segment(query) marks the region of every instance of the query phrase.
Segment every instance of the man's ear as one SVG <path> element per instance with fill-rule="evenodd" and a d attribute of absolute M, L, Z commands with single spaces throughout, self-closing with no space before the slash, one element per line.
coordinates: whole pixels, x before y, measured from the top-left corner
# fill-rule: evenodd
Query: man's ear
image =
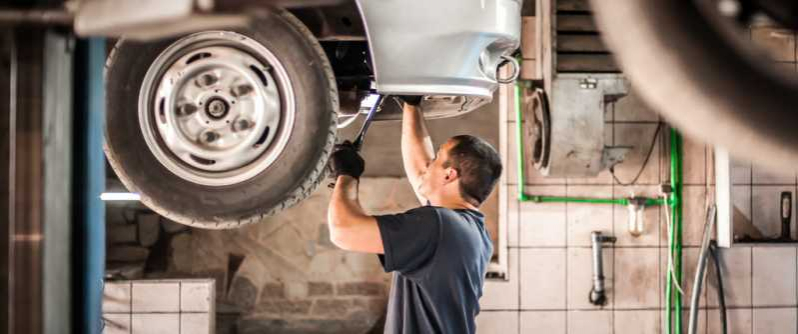
<path fill-rule="evenodd" d="M 456 169 L 449 167 L 451 168 L 447 168 L 444 177 L 445 183 L 448 183 L 453 182 L 459 178 L 459 175 Z"/>

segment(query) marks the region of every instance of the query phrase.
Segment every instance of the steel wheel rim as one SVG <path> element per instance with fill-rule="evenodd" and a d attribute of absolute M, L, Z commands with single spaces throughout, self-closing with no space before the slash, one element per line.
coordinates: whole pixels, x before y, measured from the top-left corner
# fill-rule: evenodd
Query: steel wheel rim
<path fill-rule="evenodd" d="M 160 163 L 172 173 L 190 182 L 210 186 L 224 186 L 244 182 L 265 171 L 283 151 L 290 136 L 295 116 L 295 99 L 287 71 L 273 53 L 257 41 L 235 32 L 223 31 L 209 31 L 190 35 L 174 42 L 159 55 L 147 71 L 139 93 L 139 125 L 149 149 Z"/>

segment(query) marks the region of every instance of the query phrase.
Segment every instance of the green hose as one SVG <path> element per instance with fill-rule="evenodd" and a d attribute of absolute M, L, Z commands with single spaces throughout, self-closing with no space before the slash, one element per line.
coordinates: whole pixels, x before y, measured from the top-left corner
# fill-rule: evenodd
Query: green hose
<path fill-rule="evenodd" d="M 522 202 L 528 201 L 529 199 L 524 190 L 525 183 L 524 158 L 522 131 L 522 122 L 521 99 L 521 88 L 518 84 L 514 84 L 514 105 L 516 117 L 516 127 L 517 167 L 518 193 L 518 200 Z"/>
<path fill-rule="evenodd" d="M 666 314 L 665 327 L 665 333 L 671 334 L 675 328 L 675 333 L 681 333 L 681 310 L 682 312 L 681 293 L 672 289 L 676 284 L 680 284 L 682 280 L 682 178 L 682 145 L 681 138 L 677 131 L 672 128 L 670 132 L 670 148 L 671 186 L 673 190 L 671 205 L 672 212 L 668 237 L 669 245 L 669 255 L 673 255 L 673 266 L 674 276 L 667 272 L 665 298 L 665 310 Z M 673 282 L 675 276 L 677 282 Z"/>

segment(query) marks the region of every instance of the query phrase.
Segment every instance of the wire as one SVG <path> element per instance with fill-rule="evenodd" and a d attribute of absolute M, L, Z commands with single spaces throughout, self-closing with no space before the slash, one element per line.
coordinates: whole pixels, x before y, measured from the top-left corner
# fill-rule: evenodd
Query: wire
<path fill-rule="evenodd" d="M 615 182 L 616 182 L 622 186 L 628 186 L 636 184 L 636 183 L 644 171 L 652 155 L 657 140 L 662 127 L 662 122 L 659 122 L 656 129 L 652 139 L 651 144 L 644 160 L 641 167 L 631 182 L 625 183 L 620 180 L 615 173 L 614 166 L 609 169 Z"/>
<path fill-rule="evenodd" d="M 717 253 L 717 243 L 713 239 L 710 243 L 709 248 L 710 254 L 714 263 L 716 273 L 717 281 L 717 286 L 718 302 L 720 310 L 720 318 L 722 330 L 721 334 L 727 334 L 727 311 L 725 299 L 725 295 L 722 274 Z"/>
<path fill-rule="evenodd" d="M 668 250 L 668 260 L 667 269 L 668 273 L 671 277 L 673 284 L 681 295 L 685 295 L 685 294 L 675 274 L 673 262 L 673 252 L 671 248 L 671 237 L 672 229 L 671 216 L 667 207 L 665 210 L 666 219 L 667 235 L 669 236 L 668 241 L 669 245 Z M 665 197 L 665 195 L 662 196 Z"/>

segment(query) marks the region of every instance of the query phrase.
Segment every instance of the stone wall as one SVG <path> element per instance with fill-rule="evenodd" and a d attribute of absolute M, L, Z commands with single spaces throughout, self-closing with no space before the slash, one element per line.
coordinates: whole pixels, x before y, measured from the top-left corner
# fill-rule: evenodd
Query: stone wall
<path fill-rule="evenodd" d="M 208 277 L 216 279 L 217 311 L 217 333 L 380 333 L 382 328 L 391 276 L 383 272 L 376 255 L 342 251 L 330 242 L 326 214 L 331 190 L 321 186 L 317 191 L 298 205 L 260 223 L 233 230 L 219 231 L 183 228 L 175 232 L 167 232 L 165 227 L 173 228 L 173 224 L 155 215 L 154 223 L 159 225 L 158 239 L 144 247 L 138 240 L 136 226 L 152 224 L 153 216 L 141 207 L 109 207 L 109 261 L 121 250 L 135 249 L 143 255 L 131 260 L 109 264 L 111 269 L 126 265 L 140 268 L 132 275 L 120 276 L 118 270 L 113 273 L 120 278 L 165 278 Z M 370 214 L 384 214 L 402 212 L 418 205 L 406 178 L 363 178 L 360 188 L 361 202 Z"/>

